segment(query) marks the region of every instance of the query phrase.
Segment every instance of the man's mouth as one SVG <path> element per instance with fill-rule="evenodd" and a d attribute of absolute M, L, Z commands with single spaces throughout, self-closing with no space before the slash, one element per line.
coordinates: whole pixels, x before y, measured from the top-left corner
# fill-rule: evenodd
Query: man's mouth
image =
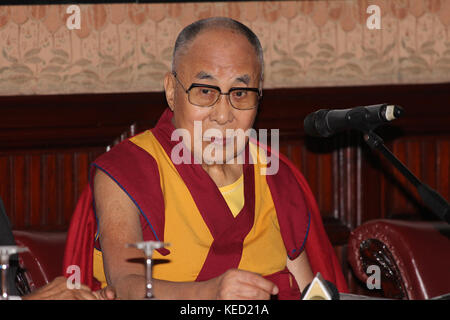
<path fill-rule="evenodd" d="M 233 143 L 234 140 L 233 137 L 224 137 L 226 138 L 220 137 L 213 137 L 215 136 L 211 137 L 205 138 L 207 142 L 208 140 L 212 143 L 216 145 L 227 145 Z"/>

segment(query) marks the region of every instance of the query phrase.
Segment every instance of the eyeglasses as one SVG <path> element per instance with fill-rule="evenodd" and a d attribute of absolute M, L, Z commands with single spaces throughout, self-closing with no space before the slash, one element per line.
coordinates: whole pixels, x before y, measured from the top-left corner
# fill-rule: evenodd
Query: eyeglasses
<path fill-rule="evenodd" d="M 257 108 L 259 101 L 262 96 L 262 92 L 259 88 L 237 87 L 233 87 L 226 93 L 222 93 L 219 87 L 210 85 L 194 83 L 193 82 L 187 90 L 177 77 L 176 71 L 172 73 L 179 84 L 188 95 L 188 101 L 195 106 L 204 107 L 211 107 L 217 103 L 221 95 L 227 95 L 230 103 L 233 108 L 240 110 L 248 110 Z"/>

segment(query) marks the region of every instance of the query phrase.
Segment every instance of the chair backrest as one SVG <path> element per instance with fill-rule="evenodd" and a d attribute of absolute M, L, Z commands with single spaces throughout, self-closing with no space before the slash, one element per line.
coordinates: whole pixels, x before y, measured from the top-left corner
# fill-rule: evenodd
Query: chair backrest
<path fill-rule="evenodd" d="M 450 293 L 450 278 L 448 274 L 450 270 L 450 225 L 443 222 L 433 222 L 405 221 L 380 219 L 367 222 L 351 232 L 348 244 L 348 260 L 355 274 L 361 281 L 366 282 L 369 276 L 373 274 L 373 271 L 367 273 L 368 266 L 373 265 L 380 267 L 381 273 L 381 284 L 385 297 L 405 299 L 428 299 L 445 294 Z"/>

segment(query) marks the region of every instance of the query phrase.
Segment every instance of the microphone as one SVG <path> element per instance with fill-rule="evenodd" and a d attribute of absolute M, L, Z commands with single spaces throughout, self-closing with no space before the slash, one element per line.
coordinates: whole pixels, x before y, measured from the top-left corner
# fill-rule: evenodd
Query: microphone
<path fill-rule="evenodd" d="M 308 115 L 304 120 L 304 126 L 305 132 L 309 135 L 319 137 L 328 137 L 340 131 L 351 129 L 356 129 L 367 132 L 367 131 L 371 131 L 380 125 L 398 118 L 402 115 L 403 111 L 402 107 L 391 104 L 384 103 L 367 106 L 363 106 L 347 109 L 338 109 L 334 110 L 322 109 Z"/>
<path fill-rule="evenodd" d="M 340 295 L 336 287 L 333 283 L 329 281 L 324 279 L 319 271 L 314 278 L 312 282 L 307 285 L 302 292 L 300 300 L 340 300 Z"/>

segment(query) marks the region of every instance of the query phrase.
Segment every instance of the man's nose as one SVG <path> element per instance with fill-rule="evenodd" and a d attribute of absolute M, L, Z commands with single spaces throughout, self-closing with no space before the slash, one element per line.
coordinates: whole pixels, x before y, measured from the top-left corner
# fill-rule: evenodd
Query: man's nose
<path fill-rule="evenodd" d="M 233 120 L 233 115 L 232 110 L 233 108 L 230 103 L 229 96 L 227 95 L 221 94 L 223 95 L 220 95 L 218 100 L 214 106 L 210 116 L 211 121 L 216 121 L 218 124 L 223 125 Z"/>

